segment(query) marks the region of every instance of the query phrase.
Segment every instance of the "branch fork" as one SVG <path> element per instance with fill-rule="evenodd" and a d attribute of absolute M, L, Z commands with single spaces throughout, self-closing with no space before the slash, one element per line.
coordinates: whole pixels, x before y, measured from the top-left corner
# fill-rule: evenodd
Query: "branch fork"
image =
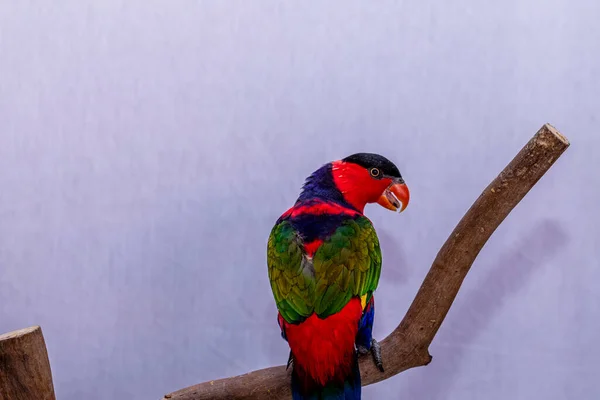
<path fill-rule="evenodd" d="M 381 352 L 385 371 L 379 371 L 370 357 L 360 357 L 361 382 L 365 386 L 384 380 L 408 369 L 429 364 L 432 359 L 428 349 L 451 306 L 463 281 L 480 251 L 499 225 L 569 146 L 569 141 L 552 126 L 546 123 L 522 149 L 498 176 L 493 180 L 469 209 L 441 248 L 404 318 L 393 332 L 381 342 Z M 291 399 L 289 372 L 283 365 L 255 371 L 239 376 L 206 382 L 165 395 L 163 400 L 274 399 Z"/>

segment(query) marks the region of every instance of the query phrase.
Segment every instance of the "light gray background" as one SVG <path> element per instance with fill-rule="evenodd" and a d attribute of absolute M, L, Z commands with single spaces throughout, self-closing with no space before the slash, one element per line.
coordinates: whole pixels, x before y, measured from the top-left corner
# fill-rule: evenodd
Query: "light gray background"
<path fill-rule="evenodd" d="M 381 235 L 385 265 L 378 293 L 376 336 L 382 339 L 401 319 L 441 244 L 477 195 L 544 122 L 550 122 L 571 139 L 573 146 L 514 211 L 482 251 L 431 348 L 433 363 L 365 389 L 366 399 L 598 399 L 600 395 L 600 289 L 599 191 L 600 173 L 598 114 L 600 107 L 600 1 L 576 0 L 309 2 L 255 1 L 41 1 L 5 0 L 0 5 L 0 332 L 41 324 L 46 336 L 58 399 L 157 399 L 167 392 L 196 383 L 286 362 L 287 349 L 279 334 L 265 266 L 265 242 L 274 220 L 294 202 L 304 177 L 321 164 L 358 151 L 377 151 L 397 162 L 412 191 L 412 205 L 400 216 L 371 205 L 366 210 Z"/>

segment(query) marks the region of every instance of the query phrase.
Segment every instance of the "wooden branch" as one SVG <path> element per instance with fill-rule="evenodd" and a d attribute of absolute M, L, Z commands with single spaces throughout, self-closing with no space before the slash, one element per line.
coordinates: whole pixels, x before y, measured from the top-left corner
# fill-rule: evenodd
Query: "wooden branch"
<path fill-rule="evenodd" d="M 43 335 L 40 327 L 36 326 L 0 335 L 0 400 L 56 400 L 53 386 L 50 366 Z"/>
<path fill-rule="evenodd" d="M 398 326 L 381 344 L 385 372 L 378 371 L 369 357 L 362 357 L 360 361 L 361 378 L 363 386 L 381 381 L 410 368 L 427 365 L 431 360 L 428 348 L 451 306 L 465 277 L 479 252 L 494 231 L 511 211 L 569 146 L 568 140 L 547 123 L 533 137 L 500 174 L 483 192 L 463 217 L 440 250 L 405 317 Z M 235 377 L 205 382 L 164 396 L 163 400 L 272 399 L 291 399 L 289 374 L 283 365 L 259 370 Z"/>

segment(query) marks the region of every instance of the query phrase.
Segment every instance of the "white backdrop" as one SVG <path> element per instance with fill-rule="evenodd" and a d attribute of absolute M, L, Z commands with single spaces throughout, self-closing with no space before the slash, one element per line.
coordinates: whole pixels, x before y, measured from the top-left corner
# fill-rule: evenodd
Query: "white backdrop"
<path fill-rule="evenodd" d="M 600 395 L 598 333 L 600 329 L 599 129 L 600 91 L 600 3 L 595 0 L 419 1 L 333 2 L 80 0 L 44 2 L 0 1 L 0 332 L 41 324 L 45 334 L 59 400 L 158 399 L 165 393 L 192 384 L 286 362 L 287 346 L 280 338 L 265 266 L 266 238 L 275 219 L 294 202 L 305 176 L 325 162 L 359 151 L 380 152 L 398 164 L 411 190 L 411 206 L 400 216 L 374 206 L 366 207 L 381 236 L 385 265 L 377 295 L 376 337 L 383 338 L 398 324 L 443 241 L 475 198 L 544 122 L 550 122 L 571 139 L 572 146 L 495 233 L 476 262 L 431 349 L 433 363 L 364 389 L 366 398 L 423 400 L 598 399 Z"/>

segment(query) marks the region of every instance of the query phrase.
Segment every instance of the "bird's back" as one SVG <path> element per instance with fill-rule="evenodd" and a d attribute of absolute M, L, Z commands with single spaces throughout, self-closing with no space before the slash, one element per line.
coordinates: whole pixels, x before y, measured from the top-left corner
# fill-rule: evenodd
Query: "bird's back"
<path fill-rule="evenodd" d="M 356 363 L 355 342 L 364 308 L 379 280 L 381 257 L 377 236 L 370 221 L 357 211 L 326 203 L 318 203 L 307 206 L 297 205 L 282 216 L 275 225 L 269 238 L 268 255 L 269 276 L 279 312 L 279 321 L 284 338 L 288 341 L 294 361 L 294 375 L 298 385 L 304 385 L 304 392 L 311 392 L 310 386 L 333 384 L 351 391 L 360 386 Z"/>

